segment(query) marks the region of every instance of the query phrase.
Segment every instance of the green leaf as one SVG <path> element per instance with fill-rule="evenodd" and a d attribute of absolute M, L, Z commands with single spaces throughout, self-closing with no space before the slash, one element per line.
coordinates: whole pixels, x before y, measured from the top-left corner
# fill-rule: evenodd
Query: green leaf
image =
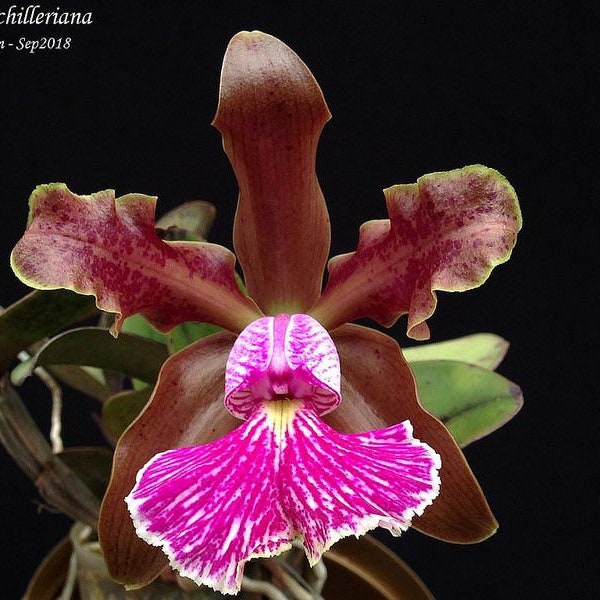
<path fill-rule="evenodd" d="M 162 343 L 166 345 L 166 336 L 153 327 L 147 319 L 138 313 L 124 319 L 121 331 L 124 333 L 130 333 L 136 335 Z"/>
<path fill-rule="evenodd" d="M 116 339 L 105 329 L 93 327 L 84 327 L 66 332 L 55 337 L 46 343 L 27 365 L 27 371 L 20 376 L 31 374 L 36 366 L 59 365 L 83 365 L 116 371 L 153 384 L 156 380 L 160 369 L 168 354 L 165 345 L 131 334 L 122 334 Z"/>
<path fill-rule="evenodd" d="M 223 330 L 219 327 L 208 323 L 186 322 L 176 327 L 169 333 L 167 338 L 168 342 L 169 352 L 173 354 L 194 342 L 202 338 Z"/>
<path fill-rule="evenodd" d="M 443 422 L 461 447 L 486 436 L 506 423 L 519 411 L 523 403 L 522 392 L 517 385 L 498 374 L 478 366 L 456 361 L 441 360 L 439 361 L 421 361 L 410 364 L 416 379 L 419 398 L 424 408 Z"/>
<path fill-rule="evenodd" d="M 167 336 L 163 334 L 153 327 L 149 321 L 142 315 L 138 313 L 125 319 L 121 331 L 124 332 L 138 335 L 147 339 L 153 340 L 166 346 L 168 340 Z M 143 389 L 147 385 L 145 381 L 134 378 L 132 382 L 134 389 Z"/>
<path fill-rule="evenodd" d="M 110 478 L 112 461 L 112 453 L 109 449 L 102 447 L 74 447 L 66 449 L 57 455 L 63 463 L 67 465 L 94 494 L 97 498 L 102 499 Z"/>
<path fill-rule="evenodd" d="M 104 404 L 102 410 L 102 424 L 107 431 L 117 440 L 129 425 L 139 414 L 149 399 L 153 388 L 149 386 L 140 390 L 130 390 L 119 393 L 108 399 Z"/>
<path fill-rule="evenodd" d="M 192 201 L 180 205 L 167 213 L 156 222 L 156 226 L 164 231 L 161 238 L 171 240 L 196 241 L 205 241 L 214 221 L 216 213 L 216 209 L 211 203 L 203 201 Z"/>
<path fill-rule="evenodd" d="M 47 336 L 51 335 L 63 328 L 92 317 L 98 313 L 94 300 L 91 296 L 83 296 L 67 290 L 33 291 L 0 314 L 0 372 L 5 371 L 18 353 L 31 345 Z"/>
<path fill-rule="evenodd" d="M 111 392 L 107 384 L 102 370 L 91 367 L 83 367 L 72 365 L 55 365 L 47 368 L 51 375 L 68 385 L 74 389 L 84 393 L 89 396 L 103 402 L 110 396 Z"/>
<path fill-rule="evenodd" d="M 52 376 L 76 390 L 77 390 L 102 402 L 108 398 L 112 392 L 107 384 L 102 371 L 91 367 L 81 367 L 73 365 L 53 365 L 45 368 Z M 35 366 L 32 359 L 19 363 L 12 371 L 10 377 L 12 385 L 20 386 L 26 378 L 30 376 Z"/>
<path fill-rule="evenodd" d="M 202 338 L 223 330 L 219 327 L 208 323 L 190 322 L 184 322 L 174 328 L 167 334 L 163 334 L 158 331 L 139 313 L 125 319 L 122 330 L 124 332 L 135 334 L 167 345 L 170 355 L 175 353 L 192 343 Z"/>
<path fill-rule="evenodd" d="M 431 360 L 452 360 L 469 363 L 491 370 L 495 370 L 505 356 L 510 343 L 495 334 L 487 333 L 474 334 L 446 341 L 404 348 L 403 353 L 407 361 L 411 364 L 418 361 Z"/>

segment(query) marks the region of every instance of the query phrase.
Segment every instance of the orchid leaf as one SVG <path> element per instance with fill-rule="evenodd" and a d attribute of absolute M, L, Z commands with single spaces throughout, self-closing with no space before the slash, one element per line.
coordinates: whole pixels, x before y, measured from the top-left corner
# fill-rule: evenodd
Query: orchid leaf
<path fill-rule="evenodd" d="M 420 401 L 424 408 L 443 422 L 461 447 L 486 436 L 506 423 L 519 411 L 523 403 L 522 392 L 518 386 L 495 372 L 470 364 L 448 360 L 428 361 L 412 362 L 411 367 L 415 376 Z"/>
<path fill-rule="evenodd" d="M 113 395 L 103 404 L 102 411 L 102 424 L 115 440 L 119 438 L 125 430 L 141 412 L 150 397 L 152 390 L 152 386 L 148 386 L 138 390 L 129 390 Z"/>
<path fill-rule="evenodd" d="M 158 331 L 140 314 L 129 316 L 124 322 L 122 331 L 138 335 L 162 343 L 166 345 L 170 354 L 175 353 L 190 344 L 206 336 L 222 330 L 220 327 L 208 323 L 186 322 L 182 323 L 173 329 L 167 334 L 163 334 Z"/>
<path fill-rule="evenodd" d="M 216 209 L 211 203 L 202 201 L 192 201 L 180 205 L 170 211 L 157 220 L 156 227 L 164 231 L 161 239 L 172 240 L 195 241 L 205 241 L 214 221 L 216 213 Z"/>
<path fill-rule="evenodd" d="M 222 134 L 224 148 L 234 170 L 240 191 L 234 226 L 234 247 L 243 270 L 249 294 L 267 314 L 306 312 L 320 295 L 323 272 L 329 251 L 330 228 L 327 210 L 315 171 L 317 145 L 323 126 L 331 116 L 319 86 L 307 67 L 291 49 L 278 39 L 257 31 L 236 33 L 228 46 L 223 62 L 218 109 L 213 124 Z"/>
<path fill-rule="evenodd" d="M 168 334 L 164 334 L 160 332 L 154 327 L 150 323 L 147 319 L 138 313 L 128 317 L 124 320 L 121 332 L 134 334 L 167 346 Z M 140 390 L 146 387 L 147 383 L 141 380 L 134 378 L 132 382 L 134 389 Z"/>
<path fill-rule="evenodd" d="M 21 379 L 31 374 L 37 366 L 58 365 L 85 365 L 120 372 L 152 384 L 156 380 L 161 366 L 168 356 L 165 346 L 157 342 L 130 334 L 122 334 L 116 339 L 111 336 L 107 330 L 93 327 L 86 327 L 68 331 L 48 341 L 27 364 L 27 370 L 21 374 Z"/>
<path fill-rule="evenodd" d="M 117 316 L 111 332 L 118 335 L 124 317 L 140 312 L 161 331 L 167 331 L 183 321 L 210 321 L 237 332 L 261 314 L 253 302 L 240 292 L 234 278 L 235 257 L 230 251 L 218 245 L 198 242 L 164 242 L 156 235 L 154 227 L 155 198 L 133 193 L 116 199 L 111 189 L 87 196 L 74 195 L 63 183 L 37 186 L 30 199 L 30 210 L 27 230 L 11 254 L 11 263 L 16 274 L 25 284 L 42 289 L 68 288 L 82 294 L 95 295 L 100 308 Z"/>
<path fill-rule="evenodd" d="M 45 368 L 52 376 L 74 389 L 84 393 L 89 396 L 103 402 L 111 393 L 103 372 L 99 369 L 88 367 L 72 365 L 50 365 Z M 22 385 L 26 378 L 30 376 L 35 368 L 41 366 L 35 362 L 35 356 L 20 363 L 11 371 L 10 378 L 12 384 L 18 386 Z"/>
<path fill-rule="evenodd" d="M 435 343 L 403 348 L 403 354 L 409 364 L 419 361 L 432 360 L 453 360 L 476 365 L 489 370 L 495 370 L 505 356 L 509 346 L 508 342 L 499 336 L 489 333 L 479 333 Z"/>
<path fill-rule="evenodd" d="M 57 455 L 63 463 L 67 465 L 72 472 L 90 489 L 98 499 L 102 499 L 110 477 L 112 458 L 112 453 L 109 449 L 102 447 L 72 447 L 64 450 Z"/>
<path fill-rule="evenodd" d="M 110 394 L 110 390 L 104 378 L 103 371 L 90 367 L 71 365 L 54 365 L 47 368 L 51 375 L 58 379 L 72 388 L 85 394 L 102 402 L 106 400 Z"/>
<path fill-rule="evenodd" d="M 167 335 L 160 332 L 154 327 L 151 324 L 145 317 L 138 313 L 137 313 L 128 317 L 123 321 L 122 332 L 137 335 L 163 344 L 167 344 Z"/>
<path fill-rule="evenodd" d="M 329 277 L 324 294 L 310 313 L 329 329 L 361 317 L 371 318 L 389 328 L 402 314 L 408 314 L 407 336 L 419 340 L 428 339 L 429 331 L 426 321 L 433 313 L 437 304 L 436 290 L 463 291 L 478 287 L 486 280 L 494 267 L 508 260 L 521 226 L 521 215 L 515 191 L 505 178 L 495 170 L 479 165 L 474 165 L 455 170 L 425 175 L 414 184 L 393 186 L 384 191 L 390 219 L 365 223 L 361 228 L 359 242 L 355 252 L 334 257 L 329 262 Z"/>
<path fill-rule="evenodd" d="M 32 344 L 70 325 L 93 317 L 98 311 L 92 298 L 79 295 L 67 290 L 55 290 L 51 291 L 33 291 L 0 313 L 0 373 L 6 370 L 18 352 L 24 350 Z"/>
<path fill-rule="evenodd" d="M 167 336 L 168 349 L 171 354 L 175 353 L 194 342 L 202 338 L 222 330 L 220 327 L 207 323 L 186 322 L 181 324 L 172 330 Z"/>

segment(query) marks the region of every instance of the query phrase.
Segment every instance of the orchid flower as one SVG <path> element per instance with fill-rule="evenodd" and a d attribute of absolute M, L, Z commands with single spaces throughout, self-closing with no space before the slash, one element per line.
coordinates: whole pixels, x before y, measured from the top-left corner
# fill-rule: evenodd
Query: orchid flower
<path fill-rule="evenodd" d="M 522 222 L 514 189 L 497 171 L 478 165 L 427 175 L 416 183 L 384 189 L 389 219 L 364 223 L 356 251 L 329 260 L 327 286 L 321 291 L 330 242 L 329 217 L 314 169 L 318 139 L 330 115 L 319 86 L 297 55 L 280 41 L 261 32 L 242 32 L 232 38 L 224 59 L 215 125 L 221 133 L 241 191 L 234 223 L 234 245 L 249 295 L 241 294 L 234 275 L 235 256 L 218 244 L 162 241 L 154 232 L 155 198 L 132 193 L 116 199 L 113 190 L 80 197 L 59 183 L 38 187 L 31 197 L 28 229 L 11 254 L 14 270 L 25 283 L 41 289 L 66 288 L 95 296 L 99 308 L 117 315 L 111 332 L 116 336 L 125 318 L 139 312 L 163 332 L 184 321 L 208 321 L 226 330 L 193 343 L 165 361 L 149 403 L 120 439 L 115 451 L 112 477 L 101 510 L 98 535 L 112 576 L 132 588 L 146 585 L 169 563 L 184 575 L 228 594 L 239 591 L 245 561 L 280 553 L 299 537 L 312 564 L 337 540 L 382 526 L 398 535 L 410 525 L 434 537 L 460 543 L 472 543 L 490 536 L 498 526 L 475 478 L 447 429 L 418 404 L 413 376 L 396 341 L 378 331 L 347 322 L 367 317 L 388 328 L 403 314 L 408 315 L 408 336 L 421 340 L 430 336 L 426 322 L 436 307 L 436 290 L 459 291 L 480 286 L 494 267 L 509 258 Z"/>

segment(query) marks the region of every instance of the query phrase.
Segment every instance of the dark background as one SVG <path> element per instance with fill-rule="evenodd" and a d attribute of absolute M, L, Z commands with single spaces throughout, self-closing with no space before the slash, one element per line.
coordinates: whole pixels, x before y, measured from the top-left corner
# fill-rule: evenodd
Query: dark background
<path fill-rule="evenodd" d="M 221 59 L 229 38 L 240 29 L 260 29 L 280 37 L 304 59 L 320 83 L 334 117 L 324 131 L 318 158 L 318 173 L 332 216 L 333 254 L 353 250 L 361 222 L 385 216 L 382 187 L 413 181 L 424 173 L 480 162 L 500 170 L 513 183 L 521 200 L 525 226 L 510 262 L 496 269 L 483 288 L 464 294 L 440 294 L 440 306 L 430 322 L 433 341 L 480 331 L 494 331 L 513 343 L 500 372 L 522 385 L 526 403 L 521 413 L 503 429 L 465 450 L 500 523 L 499 533 L 481 545 L 465 547 L 444 544 L 411 531 L 398 541 L 383 536 L 423 578 L 437 598 L 591 598 L 599 595 L 596 553 L 586 547 L 597 525 L 596 509 L 598 392 L 591 357 L 595 345 L 598 286 L 596 206 L 597 112 L 592 110 L 592 87 L 598 78 L 598 4 L 564 3 L 553 8 L 529 9 L 529 3 L 503 2 L 470 6 L 428 2 L 315 3 L 205 2 L 38 2 L 48 9 L 93 10 L 93 25 L 48 28 L 0 25 L 0 41 L 45 35 L 73 37 L 70 50 L 28 54 L 7 48 L 0 50 L 0 304 L 8 305 L 27 291 L 9 270 L 8 254 L 24 229 L 29 194 L 38 183 L 63 180 L 75 193 L 86 194 L 107 188 L 158 195 L 160 213 L 185 200 L 200 198 L 215 202 L 219 213 L 211 239 L 229 246 L 237 188 L 217 131 L 208 126 L 215 112 Z M 4 548 L 2 598 L 18 598 L 39 559 L 68 531 L 69 520 L 41 508 L 36 489 L 1 450 L 0 529 Z M 96 407 L 67 398 L 66 443 L 79 444 L 95 440 L 90 412 Z M 45 415 L 47 398 L 26 398 L 33 410 Z M 391 332 L 402 343 L 406 342 L 403 319 Z M 0 12 L 13 2 L 0 2 Z"/>

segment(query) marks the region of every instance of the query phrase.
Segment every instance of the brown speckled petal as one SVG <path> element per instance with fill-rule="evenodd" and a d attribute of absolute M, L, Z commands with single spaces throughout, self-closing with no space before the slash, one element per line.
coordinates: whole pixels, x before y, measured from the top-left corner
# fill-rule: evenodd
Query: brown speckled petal
<path fill-rule="evenodd" d="M 253 302 L 241 294 L 234 277 L 235 258 L 230 251 L 216 244 L 193 242 L 164 242 L 156 235 L 154 227 L 155 198 L 134 193 L 116 199 L 113 189 L 86 196 L 73 194 L 63 183 L 37 186 L 30 199 L 29 223 L 26 232 L 13 250 L 11 263 L 16 274 L 26 284 L 39 289 L 67 288 L 82 294 L 94 294 L 99 309 L 118 314 L 112 333 L 118 333 L 124 317 L 139 312 L 164 332 L 185 321 L 206 321 L 237 332 L 261 314 Z"/>
<path fill-rule="evenodd" d="M 329 329 L 361 317 L 370 317 L 386 327 L 391 326 L 402 314 L 408 314 L 407 334 L 414 339 L 428 339 L 429 331 L 426 321 L 434 312 L 437 300 L 435 290 L 462 291 L 477 287 L 485 281 L 494 267 L 509 258 L 521 226 L 521 215 L 515 192 L 506 179 L 495 170 L 479 165 L 475 165 L 456 170 L 425 175 L 416 184 L 398 185 L 384 190 L 390 220 L 368 221 L 361 228 L 356 252 L 335 257 L 330 260 L 328 284 L 318 304 L 310 313 Z"/>

